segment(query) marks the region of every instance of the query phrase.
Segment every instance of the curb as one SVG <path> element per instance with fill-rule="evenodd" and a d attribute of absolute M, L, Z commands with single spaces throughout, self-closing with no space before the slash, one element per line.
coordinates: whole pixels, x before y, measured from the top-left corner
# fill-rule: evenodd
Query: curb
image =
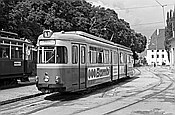
<path fill-rule="evenodd" d="M 17 98 L 4 101 L 2 101 L 0 102 L 0 106 L 12 103 L 23 100 L 35 97 L 40 96 L 45 94 L 41 93 L 37 93 L 39 94 L 28 95 L 30 96 L 25 96 Z"/>

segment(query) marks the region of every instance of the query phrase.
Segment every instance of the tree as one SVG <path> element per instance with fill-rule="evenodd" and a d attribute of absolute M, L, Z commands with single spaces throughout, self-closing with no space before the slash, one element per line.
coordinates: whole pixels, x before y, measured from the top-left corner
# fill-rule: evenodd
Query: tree
<path fill-rule="evenodd" d="M 165 29 L 165 39 L 164 44 L 166 52 L 167 51 L 168 55 L 168 59 L 170 62 L 170 52 L 169 54 L 171 46 L 170 43 L 170 39 L 173 37 L 172 24 L 170 20 L 168 21 L 167 22 L 167 27 Z"/>
<path fill-rule="evenodd" d="M 36 45 L 37 38 L 42 32 L 45 29 L 50 29 L 54 31 L 78 31 L 76 30 L 87 32 L 105 39 L 110 40 L 116 43 L 124 45 L 131 48 L 134 54 L 142 52 L 146 46 L 146 37 L 138 33 L 131 29 L 129 23 L 123 19 L 119 19 L 117 13 L 113 10 L 99 6 L 93 6 L 89 3 L 84 0 L 10 0 L 2 0 L 0 3 L 1 8 L 0 9 L 1 16 L 0 21 L 5 23 L 1 26 L 7 28 L 5 29 L 13 32 L 17 32 L 20 36 L 20 37 L 24 37 L 31 40 Z M 138 58 L 135 55 L 134 58 Z"/>

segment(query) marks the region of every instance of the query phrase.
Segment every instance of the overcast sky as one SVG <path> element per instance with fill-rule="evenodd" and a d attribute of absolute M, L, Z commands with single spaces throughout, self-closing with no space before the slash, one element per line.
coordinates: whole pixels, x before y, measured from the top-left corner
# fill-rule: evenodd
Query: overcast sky
<path fill-rule="evenodd" d="M 131 28 L 135 30 L 137 32 L 139 32 L 146 36 L 147 38 L 151 36 L 153 32 L 157 29 L 161 29 L 165 27 L 164 26 L 163 9 L 160 5 L 168 5 L 164 7 L 165 17 L 165 21 L 167 16 L 166 17 L 167 12 L 171 10 L 171 9 L 174 10 L 175 0 L 157 0 L 159 3 L 156 2 L 156 0 L 86 0 L 89 2 L 93 3 L 94 5 L 98 5 L 112 9 L 114 9 L 120 18 L 124 19 L 125 21 L 130 23 Z"/>

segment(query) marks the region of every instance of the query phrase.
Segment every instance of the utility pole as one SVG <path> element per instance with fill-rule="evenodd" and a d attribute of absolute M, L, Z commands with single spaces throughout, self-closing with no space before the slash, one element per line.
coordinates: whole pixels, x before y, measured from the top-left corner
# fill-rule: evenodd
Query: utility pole
<path fill-rule="evenodd" d="M 163 5 L 159 2 L 156 0 L 155 0 L 162 8 L 163 12 L 163 16 L 164 26 L 165 28 L 165 11 L 164 7 L 168 5 L 167 4 Z"/>

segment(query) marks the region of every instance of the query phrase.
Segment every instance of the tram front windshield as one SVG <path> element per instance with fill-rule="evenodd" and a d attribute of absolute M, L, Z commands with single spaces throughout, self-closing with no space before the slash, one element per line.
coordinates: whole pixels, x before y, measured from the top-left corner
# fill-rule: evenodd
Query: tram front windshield
<path fill-rule="evenodd" d="M 68 60 L 67 49 L 65 46 L 55 46 L 57 47 L 53 46 L 41 46 L 43 47 L 39 47 L 38 52 L 39 50 L 39 56 L 38 54 L 39 59 L 39 63 L 55 63 L 66 64 Z"/>

